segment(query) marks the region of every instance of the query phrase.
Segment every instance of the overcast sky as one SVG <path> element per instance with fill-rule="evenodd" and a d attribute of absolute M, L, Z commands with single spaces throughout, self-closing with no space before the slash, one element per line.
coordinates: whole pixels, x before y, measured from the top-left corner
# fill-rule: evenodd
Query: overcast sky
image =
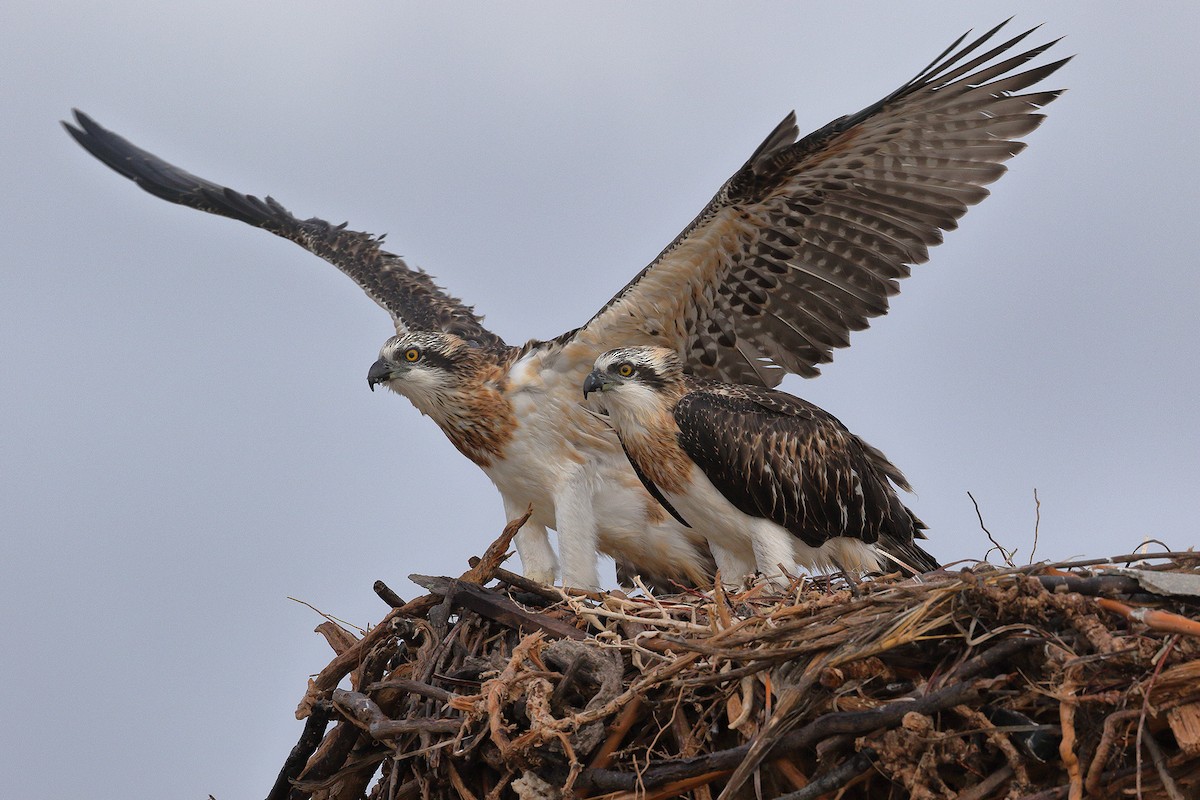
<path fill-rule="evenodd" d="M 553 336 L 584 321 L 667 243 L 792 107 L 804 132 L 880 98 L 917 72 L 959 34 L 1016 15 L 1014 29 L 1045 22 L 1037 40 L 1066 36 L 1051 54 L 1079 56 L 1050 81 L 1068 89 L 989 197 L 905 284 L 893 307 L 815 380 L 789 379 L 783 387 L 819 403 L 892 458 L 919 492 L 909 503 L 931 528 L 930 550 L 943 561 L 981 557 L 988 547 L 967 492 L 975 494 L 991 532 L 1026 561 L 1034 538 L 1036 488 L 1041 501 L 1039 557 L 1115 555 L 1154 537 L 1180 549 L 1195 544 L 1200 450 L 1196 245 L 1200 5 L 1162 2 L 1134 15 L 1129 4 L 1002 2 L 894 4 L 460 4 L 208 2 L 180 11 L 124 0 L 98 4 L 10 0 L 0 9 L 2 214 L 6 244 L 1 281 L 0 588 L 6 639 L 0 650 L 4 793 L 15 798 L 252 798 L 264 795 L 301 729 L 291 715 L 309 676 L 332 656 L 312 628 L 322 620 L 290 595 L 364 626 L 387 610 L 370 590 L 377 577 L 411 598 L 407 573 L 455 574 L 498 533 L 504 517 L 495 488 L 399 395 L 367 391 L 366 372 L 391 330 L 389 318 L 334 268 L 271 234 L 156 200 L 92 159 L 58 128 L 72 106 L 173 163 L 246 192 L 273 195 L 295 212 L 389 234 L 389 246 L 486 314 L 487 324 L 511 342 Z"/>

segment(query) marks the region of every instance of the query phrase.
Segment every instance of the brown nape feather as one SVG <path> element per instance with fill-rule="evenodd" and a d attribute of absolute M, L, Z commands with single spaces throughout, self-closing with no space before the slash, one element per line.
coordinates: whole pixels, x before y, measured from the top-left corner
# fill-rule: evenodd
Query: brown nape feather
<path fill-rule="evenodd" d="M 456 367 L 458 381 L 453 391 L 446 394 L 439 410 L 430 412 L 451 442 L 460 452 L 481 467 L 490 467 L 495 459 L 503 457 L 504 448 L 513 437 L 518 424 L 511 403 L 502 393 L 508 366 L 498 364 L 477 351 Z"/>

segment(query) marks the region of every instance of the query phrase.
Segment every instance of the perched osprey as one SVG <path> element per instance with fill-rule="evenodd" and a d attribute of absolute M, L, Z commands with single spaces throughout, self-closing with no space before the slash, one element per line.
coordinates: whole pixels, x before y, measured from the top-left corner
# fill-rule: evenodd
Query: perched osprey
<path fill-rule="evenodd" d="M 811 403 L 778 390 L 704 380 L 687 375 L 676 351 L 655 346 L 616 349 L 600 356 L 582 385 L 585 398 L 592 392 L 602 392 L 600 402 L 644 486 L 677 520 L 705 532 L 722 577 L 735 583 L 757 572 L 776 580 L 795 566 L 863 572 L 881 567 L 877 545 L 908 569 L 921 572 L 938 568 L 937 562 L 914 543 L 925 527 L 899 499 L 893 485 L 912 491 L 901 472 L 879 451 L 848 431 L 836 418 Z"/>
<path fill-rule="evenodd" d="M 799 139 L 794 112 L 784 119 L 680 235 L 581 327 L 550 340 L 511 346 L 485 328 L 473 310 L 437 287 L 429 275 L 382 249 L 378 238 L 318 219 L 299 220 L 273 199 L 245 195 L 180 170 L 112 133 L 78 111 L 69 133 L 94 156 L 160 198 L 255 225 L 296 243 L 343 270 L 392 316 L 397 335 L 386 342 L 368 377 L 370 385 L 385 384 L 432 418 L 460 451 L 483 469 L 498 488 L 510 519 L 533 505 L 533 516 L 516 540 L 527 576 L 552 581 L 558 566 L 545 529 L 558 530 L 564 584 L 598 588 L 596 548 L 650 579 L 703 583 L 710 577 L 712 563 L 702 530 L 684 526 L 664 511 L 634 474 L 614 434 L 579 403 L 579 387 L 600 354 L 620 346 L 654 345 L 676 352 L 684 369 L 698 377 L 771 387 L 788 371 L 809 376 L 871 318 L 883 314 L 899 283 L 970 207 L 988 195 L 984 186 L 1004 174 L 1003 163 L 1025 147 L 1017 139 L 1033 131 L 1044 117 L 1036 112 L 1060 91 L 1024 91 L 1057 70 L 1066 60 L 1018 71 L 1054 43 L 1010 53 L 1030 32 L 991 46 L 997 28 L 962 46 L 963 36 L 911 81 L 876 103 Z"/>

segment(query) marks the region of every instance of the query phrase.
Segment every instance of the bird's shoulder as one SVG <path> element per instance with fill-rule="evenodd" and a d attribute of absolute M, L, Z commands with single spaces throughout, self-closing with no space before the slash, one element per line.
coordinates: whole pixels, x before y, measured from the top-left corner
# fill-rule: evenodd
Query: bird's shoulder
<path fill-rule="evenodd" d="M 773 417 L 788 418 L 798 421 L 827 422 L 836 420 L 817 405 L 789 393 L 779 390 L 742 384 L 733 384 L 690 377 L 685 380 L 687 389 L 676 405 L 677 415 L 703 411 L 768 419 Z"/>

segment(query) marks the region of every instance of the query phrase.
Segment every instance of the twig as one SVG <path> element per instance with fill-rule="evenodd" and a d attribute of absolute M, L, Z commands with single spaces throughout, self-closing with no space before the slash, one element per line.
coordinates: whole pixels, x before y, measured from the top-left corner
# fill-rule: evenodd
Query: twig
<path fill-rule="evenodd" d="M 498 566 L 494 571 L 494 578 L 513 587 L 537 596 L 551 603 L 558 603 L 562 601 L 561 595 L 553 589 L 545 585 Z M 481 562 L 481 558 L 472 556 L 468 562 L 471 567 L 475 567 Z"/>
<path fill-rule="evenodd" d="M 1057 568 L 1081 568 L 1114 564 L 1122 564 L 1150 560 L 1161 560 L 1178 561 L 1189 560 L 1193 561 L 1200 560 L 1200 552 L 1194 551 L 1171 551 L 1159 553 L 1150 553 L 1140 552 L 1100 558 L 1050 562 L 1040 566 L 1044 568 L 1052 567 Z"/>
<path fill-rule="evenodd" d="M 990 775 L 982 781 L 957 795 L 956 800 L 984 800 L 1002 785 L 1013 777 L 1014 771 L 1012 764 L 1006 764 L 1005 766 Z"/>
<path fill-rule="evenodd" d="M 1140 715 L 1140 709 L 1127 709 L 1110 714 L 1105 720 L 1102 737 L 1088 768 L 1085 783 L 1085 789 L 1088 796 L 1098 797 L 1100 792 L 1100 785 L 1103 769 L 1115 740 L 1117 725 L 1122 722 L 1134 719 Z"/>
<path fill-rule="evenodd" d="M 1137 770 L 1135 779 L 1137 796 L 1140 800 L 1142 793 L 1142 757 L 1141 753 L 1146 720 L 1149 715 L 1151 693 L 1172 649 L 1177 641 L 1177 637 L 1172 637 L 1168 643 L 1152 674 L 1147 686 L 1143 691 L 1143 700 L 1138 722 L 1136 738 L 1136 764 Z"/>
<path fill-rule="evenodd" d="M 1155 738 L 1148 733 L 1143 741 L 1150 754 L 1164 788 L 1170 800 L 1187 800 L 1184 796 L 1168 770 L 1165 757 Z"/>
<path fill-rule="evenodd" d="M 396 737 L 403 734 L 419 732 L 438 733 L 457 733 L 462 725 L 462 719 L 406 719 L 398 720 L 387 717 L 375 702 L 365 695 L 357 692 L 338 689 L 333 692 L 333 702 L 336 708 L 344 714 L 348 720 L 369 733 L 372 739 L 379 741 Z"/>
<path fill-rule="evenodd" d="M 1142 589 L 1136 578 L 1120 575 L 1102 575 L 1086 577 L 1061 572 L 1057 574 L 1039 575 L 1034 576 L 1049 592 L 1061 588 L 1067 591 L 1092 596 L 1136 593 Z"/>
<path fill-rule="evenodd" d="M 398 595 L 382 580 L 376 580 L 373 585 L 374 592 L 386 603 L 393 608 L 399 608 L 405 605 L 405 601 Z"/>
<path fill-rule="evenodd" d="M 593 758 L 589 768 L 594 769 L 606 769 L 611 762 L 612 757 L 640 715 L 643 705 L 640 697 L 634 696 L 622 709 L 608 736 Z"/>
<path fill-rule="evenodd" d="M 804 773 L 787 758 L 779 758 L 771 762 L 772 767 L 790 784 L 793 790 L 803 789 L 811 783 L 810 778 Z"/>
<path fill-rule="evenodd" d="M 469 570 L 462 575 L 460 580 L 481 585 L 485 584 L 493 578 L 495 571 L 509 557 L 508 548 L 516 534 L 532 515 L 532 503 L 522 516 L 508 522 L 499 537 L 488 546 L 479 562 L 471 566 Z"/>
<path fill-rule="evenodd" d="M 450 780 L 452 786 L 458 794 L 461 800 L 477 800 L 476 795 L 467 788 L 461 777 L 452 762 L 448 762 L 448 768 Z"/>
<path fill-rule="evenodd" d="M 467 608 L 480 615 L 512 628 L 527 631 L 540 630 L 558 638 L 587 639 L 587 634 L 562 620 L 542 613 L 527 611 L 501 593 L 464 581 L 456 581 L 450 578 L 418 575 L 409 575 L 410 580 L 437 594 L 445 596 L 452 605 Z"/>
<path fill-rule="evenodd" d="M 829 772 L 814 779 L 806 786 L 796 791 L 778 796 L 777 800 L 812 800 L 841 788 L 860 775 L 870 769 L 876 757 L 876 753 L 871 748 L 865 748 Z"/>
<path fill-rule="evenodd" d="M 1035 486 L 1033 492 L 1035 503 L 1035 525 L 1033 545 L 1031 551 L 1028 564 L 1033 564 L 1039 541 L 1040 515 L 1040 500 L 1038 496 L 1038 492 Z"/>
<path fill-rule="evenodd" d="M 986 526 L 983 520 L 979 505 L 969 490 L 967 493 L 973 504 L 979 521 L 980 526 L 985 533 L 992 544 L 994 549 L 1000 552 L 1007 566 L 1012 567 L 1016 567 L 1011 557 L 1017 553 L 1015 549 L 1011 551 L 1007 550 L 998 543 Z M 989 550 L 984 557 L 986 560 L 988 554 L 992 551 Z"/>
<path fill-rule="evenodd" d="M 330 719 L 330 713 L 323 709 L 314 709 L 305 722 L 303 730 L 297 743 L 290 752 L 275 782 L 265 800 L 285 800 L 291 791 L 293 779 L 297 778 L 323 738 Z"/>
<path fill-rule="evenodd" d="M 677 781 L 650 792 L 636 790 L 611 793 L 594 797 L 592 800 L 665 800 L 680 796 L 686 792 L 698 789 L 707 785 L 729 774 L 729 770 L 723 770 L 706 773 Z"/>
<path fill-rule="evenodd" d="M 983 732 L 989 742 L 1003 754 L 1007 761 L 1009 769 L 1009 776 L 1015 777 L 1017 787 L 1022 788 L 1030 785 L 1029 775 L 1015 747 L 1008 737 L 997 728 L 983 712 L 963 706 L 957 706 L 953 711 L 974 725 Z"/>
<path fill-rule="evenodd" d="M 728 781 L 717 800 L 728 800 L 734 797 L 743 784 L 758 767 L 777 741 L 796 725 L 797 721 L 792 713 L 796 705 L 800 702 L 820 676 L 832 654 L 828 652 L 809 661 L 799 679 L 794 685 L 787 685 L 781 688 L 778 701 L 766 724 L 751 741 L 751 747 Z M 766 690 L 767 705 L 770 705 L 772 693 L 769 684 Z M 763 673 L 769 679 L 771 673 Z"/>
<path fill-rule="evenodd" d="M 305 606 L 312 610 L 327 620 L 345 628 L 353 628 L 361 635 L 367 632 L 363 628 L 329 614 L 319 609 L 312 604 L 294 597 L 288 596 L 287 599 Z"/>
<path fill-rule="evenodd" d="M 293 780 L 294 784 L 319 782 L 331 777 L 341 769 L 352 749 L 362 736 L 360 730 L 349 722 L 339 722 L 321 742 L 318 749 L 299 776 Z M 312 792 L 295 785 L 288 796 L 290 800 L 306 800 Z"/>
<path fill-rule="evenodd" d="M 406 693 L 429 697 L 442 702 L 448 702 L 454 698 L 455 694 L 442 688 L 419 681 L 407 679 L 389 679 L 372 683 L 366 687 L 365 691 L 373 693 L 382 690 L 396 690 Z"/>
<path fill-rule="evenodd" d="M 1167 633 L 1181 634 L 1193 636 L 1200 636 L 1200 622 L 1170 612 L 1147 608 L 1134 608 L 1114 600 L 1101 598 L 1096 601 L 1102 608 L 1118 614 L 1129 620 L 1135 620 L 1144 624 L 1151 629 Z"/>

